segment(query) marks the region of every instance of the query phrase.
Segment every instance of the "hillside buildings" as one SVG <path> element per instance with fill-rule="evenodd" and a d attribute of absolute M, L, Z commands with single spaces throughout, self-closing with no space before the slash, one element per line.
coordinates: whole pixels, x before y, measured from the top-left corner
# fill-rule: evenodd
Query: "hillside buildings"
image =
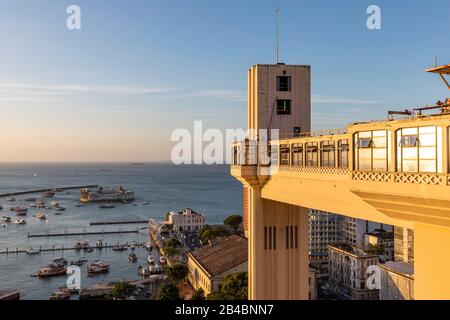
<path fill-rule="evenodd" d="M 188 263 L 189 273 L 188 278 L 195 290 L 202 288 L 206 295 L 219 290 L 221 284 L 226 275 L 233 273 L 243 271 L 248 272 L 248 242 L 246 238 L 236 234 L 227 237 L 218 239 L 212 243 L 204 246 L 194 251 L 188 252 Z"/>

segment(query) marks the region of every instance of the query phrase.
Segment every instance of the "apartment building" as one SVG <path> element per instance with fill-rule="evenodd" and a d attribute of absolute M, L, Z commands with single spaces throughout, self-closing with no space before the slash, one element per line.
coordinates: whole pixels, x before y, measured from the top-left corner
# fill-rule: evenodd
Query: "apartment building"
<path fill-rule="evenodd" d="M 384 264 L 380 264 L 380 300 L 414 300 L 414 266 L 413 264 L 401 261 L 395 262 L 391 261 Z"/>
<path fill-rule="evenodd" d="M 329 245 L 329 279 L 330 291 L 340 299 L 347 300 L 378 300 L 379 294 L 377 289 L 371 290 L 366 287 L 366 282 L 369 276 L 366 272 L 368 267 L 378 264 L 378 255 L 374 254 L 367 254 L 362 250 L 348 244 L 342 243 Z"/>
<path fill-rule="evenodd" d="M 394 261 L 401 261 L 409 263 L 414 263 L 414 231 L 410 229 L 394 226 Z"/>

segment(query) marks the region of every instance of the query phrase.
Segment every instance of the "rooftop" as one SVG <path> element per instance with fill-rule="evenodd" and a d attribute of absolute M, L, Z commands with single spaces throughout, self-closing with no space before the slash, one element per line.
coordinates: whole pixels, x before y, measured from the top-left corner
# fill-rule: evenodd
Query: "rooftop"
<path fill-rule="evenodd" d="M 330 248 L 337 249 L 339 250 L 358 257 L 379 257 L 375 254 L 369 254 L 360 249 L 356 247 L 354 247 L 347 243 L 334 243 L 329 245 Z"/>
<path fill-rule="evenodd" d="M 400 261 L 395 262 L 393 261 L 389 261 L 384 264 L 380 264 L 380 267 L 389 271 L 396 273 L 413 277 L 414 273 L 414 266 L 413 264 Z"/>
<path fill-rule="evenodd" d="M 220 239 L 214 243 L 209 245 L 206 245 L 196 250 L 189 253 L 210 275 L 218 275 L 227 271 L 236 266 L 240 265 L 248 260 L 248 241 L 245 237 L 235 234 L 228 237 Z"/>

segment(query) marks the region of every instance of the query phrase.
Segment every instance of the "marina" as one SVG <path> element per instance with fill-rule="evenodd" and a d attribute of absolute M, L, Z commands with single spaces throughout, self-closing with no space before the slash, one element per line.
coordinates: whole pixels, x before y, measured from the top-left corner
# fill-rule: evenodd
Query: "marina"
<path fill-rule="evenodd" d="M 149 217 L 159 221 L 164 220 L 166 211 L 188 207 L 200 208 L 208 213 L 208 220 L 212 223 L 222 221 L 228 212 L 239 211 L 239 192 L 220 192 L 220 196 L 224 203 L 220 206 L 210 199 L 219 198 L 215 186 L 218 180 L 229 190 L 236 190 L 236 183 L 230 178 L 226 167 L 207 166 L 187 172 L 181 167 L 163 164 L 155 164 L 143 166 L 131 166 L 127 164 L 51 165 L 0 165 L 0 173 L 9 177 L 0 182 L 0 192 L 5 194 L 17 189 L 38 191 L 36 195 L 16 195 L 10 202 L 6 197 L 0 198 L 0 215 L 11 222 L 3 222 L 7 226 L 0 229 L 0 267 L 2 271 L 0 278 L 0 289 L 14 288 L 20 291 L 21 299 L 48 299 L 64 287 L 67 279 L 64 275 L 56 277 L 29 278 L 41 268 L 49 264 L 56 258 L 62 256 L 70 263 L 81 264 L 81 285 L 83 290 L 125 279 L 132 281 L 143 277 L 137 273 L 139 265 L 146 268 L 149 273 L 145 280 L 152 278 L 147 260 L 149 252 L 146 247 L 149 237 L 147 225 Z M 69 185 L 80 186 L 97 184 L 108 186 L 122 185 L 135 193 L 135 205 L 124 203 L 114 203 L 115 208 L 106 210 L 98 208 L 98 203 L 81 204 L 79 200 L 80 194 L 79 189 L 67 190 L 55 193 L 53 197 L 41 198 L 42 189 L 51 190 L 60 185 Z M 109 272 L 88 276 L 86 267 L 95 260 L 110 264 Z M 28 234 L 63 234 L 66 230 L 80 235 L 45 237 L 28 237 Z M 22 206 L 28 209 L 27 216 L 17 217 L 10 207 Z M 76 241 L 89 241 L 91 250 L 75 249 Z M 155 265 L 160 265 L 159 249 L 151 251 Z M 76 294 L 68 297 L 60 293 L 53 298 L 83 299 Z M 17 226 L 13 223 L 16 218 L 25 218 L 26 224 Z M 123 226 L 123 230 L 134 231 L 131 233 L 107 233 L 108 230 L 117 231 Z M 47 215 L 47 220 L 36 219 L 36 214 L 41 211 Z M 56 215 L 56 204 L 67 209 L 60 215 Z M 115 247 L 128 245 L 128 249 L 121 251 L 111 250 Z M 100 250 L 95 244 L 100 238 L 104 243 Z M 199 199 L 194 198 L 199 192 L 205 194 L 205 198 Z M 36 202 L 24 201 L 32 197 L 36 198 Z M 86 290 L 86 297 L 96 290 Z M 128 258 L 131 253 L 135 254 L 137 258 Z M 92 232 L 101 232 L 101 234 L 89 234 Z M 170 184 L 162 183 L 170 180 Z"/>
<path fill-rule="evenodd" d="M 28 234 L 28 238 L 45 237 L 45 238 L 50 237 L 57 237 L 80 236 L 97 235 L 114 234 L 119 234 L 136 233 L 140 232 L 138 228 L 131 230 L 125 230 L 121 229 L 115 230 L 107 230 L 85 231 L 87 230 L 79 231 L 72 231 L 66 230 L 63 232 L 48 232 L 44 233 Z"/>

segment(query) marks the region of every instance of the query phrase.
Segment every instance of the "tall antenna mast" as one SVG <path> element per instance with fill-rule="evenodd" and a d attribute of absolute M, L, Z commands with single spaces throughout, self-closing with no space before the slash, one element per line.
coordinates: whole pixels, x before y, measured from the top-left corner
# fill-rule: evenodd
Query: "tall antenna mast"
<path fill-rule="evenodd" d="M 279 62 L 279 5 L 277 1 L 277 3 L 275 12 L 276 20 L 276 64 L 280 63 Z"/>

